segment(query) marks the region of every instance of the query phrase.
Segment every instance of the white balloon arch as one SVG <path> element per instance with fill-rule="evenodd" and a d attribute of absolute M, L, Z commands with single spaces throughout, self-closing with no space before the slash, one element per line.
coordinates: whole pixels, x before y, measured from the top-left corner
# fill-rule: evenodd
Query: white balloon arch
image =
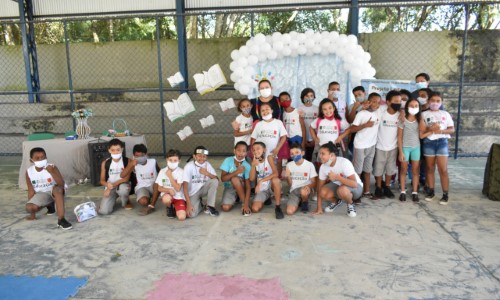
<path fill-rule="evenodd" d="M 344 91 L 353 86 L 360 84 L 361 79 L 373 79 L 376 71 L 369 62 L 372 56 L 359 45 L 357 36 L 341 34 L 337 32 L 314 32 L 310 30 L 303 33 L 292 32 L 284 34 L 277 32 L 267 36 L 259 33 L 253 37 L 244 45 L 237 50 L 231 52 L 232 61 L 230 65 L 231 73 L 230 78 L 234 83 L 235 89 L 251 98 L 257 96 L 257 82 L 265 78 L 271 80 L 274 92 L 289 91 L 296 105 L 301 90 L 306 87 L 315 88 L 317 99 L 326 96 L 327 84 L 332 81 L 338 81 L 341 85 L 345 84 Z"/>

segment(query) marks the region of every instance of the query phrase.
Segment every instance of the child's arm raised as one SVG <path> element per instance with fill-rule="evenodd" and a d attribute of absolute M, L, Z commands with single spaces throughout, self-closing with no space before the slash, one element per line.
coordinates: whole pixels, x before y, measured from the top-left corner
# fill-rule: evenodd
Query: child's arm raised
<path fill-rule="evenodd" d="M 172 170 L 169 167 L 166 172 L 166 174 L 171 184 L 175 191 L 176 192 L 180 192 L 181 190 L 182 183 L 178 183 L 176 179 L 173 176 Z"/>
<path fill-rule="evenodd" d="M 127 176 L 130 176 L 133 171 L 134 171 L 135 167 L 137 164 L 137 160 L 130 158 L 128 162 L 128 165 L 124 168 L 120 174 L 120 177 L 123 178 Z"/>
<path fill-rule="evenodd" d="M 49 173 L 52 177 L 53 177 L 56 184 L 56 186 L 60 187 L 61 189 L 65 189 L 64 188 L 65 183 L 60 172 L 56 166 L 54 165 L 49 165 L 45 168 Z"/>
<path fill-rule="evenodd" d="M 250 181 L 256 181 L 256 168 L 259 164 L 261 162 L 254 156 L 252 161 L 251 164 L 250 176 L 249 176 Z"/>

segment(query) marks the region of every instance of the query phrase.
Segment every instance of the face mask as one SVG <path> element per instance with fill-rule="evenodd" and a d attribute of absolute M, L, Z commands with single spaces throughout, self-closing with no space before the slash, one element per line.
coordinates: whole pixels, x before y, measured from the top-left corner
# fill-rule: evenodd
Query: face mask
<path fill-rule="evenodd" d="M 262 116 L 262 119 L 265 121 L 271 120 L 272 118 L 272 114 L 269 114 L 265 116 Z"/>
<path fill-rule="evenodd" d="M 270 88 L 265 88 L 260 90 L 260 95 L 265 98 L 269 97 L 270 95 L 271 97 L 272 92 Z"/>
<path fill-rule="evenodd" d="M 200 164 L 196 161 L 194 162 L 196 166 L 200 167 L 204 167 L 205 163 L 201 164 Z"/>
<path fill-rule="evenodd" d="M 177 168 L 179 164 L 178 162 L 167 162 L 168 169 L 169 168 L 173 170 Z"/>
<path fill-rule="evenodd" d="M 314 100 L 314 98 L 304 98 L 304 104 L 309 104 L 313 102 Z"/>
<path fill-rule="evenodd" d="M 370 105 L 366 110 L 370 112 L 374 112 L 374 110 Z"/>
<path fill-rule="evenodd" d="M 325 165 L 330 166 L 333 162 L 333 158 L 330 158 L 325 164 Z"/>
<path fill-rule="evenodd" d="M 285 101 L 280 103 L 283 108 L 287 108 L 291 106 L 291 101 Z"/>
<path fill-rule="evenodd" d="M 358 102 L 363 102 L 365 97 L 361 96 L 357 96 L 356 98 L 355 96 L 355 100 Z"/>
<path fill-rule="evenodd" d="M 241 160 L 236 157 L 235 155 L 234 158 L 237 162 L 239 162 L 240 163 L 244 161 L 245 159 L 246 158 L 241 159 Z"/>
<path fill-rule="evenodd" d="M 440 103 L 432 102 L 434 103 L 430 103 L 430 109 L 434 111 L 440 110 L 438 109 L 441 107 L 441 103 Z"/>
<path fill-rule="evenodd" d="M 45 168 L 47 165 L 47 159 L 46 159 L 39 161 L 35 161 L 33 162 L 36 167 L 39 168 Z"/>
<path fill-rule="evenodd" d="M 418 107 L 414 108 L 410 108 L 412 107 L 408 108 L 408 112 L 412 115 L 416 115 L 419 111 L 419 108 Z"/>
<path fill-rule="evenodd" d="M 396 111 L 399 111 L 401 108 L 401 104 L 392 103 L 391 106 L 392 109 Z"/>
<path fill-rule="evenodd" d="M 334 91 L 332 94 L 333 98 L 339 99 L 341 96 L 341 92 L 339 91 Z"/>
<path fill-rule="evenodd" d="M 295 162 L 297 162 L 301 160 L 302 159 L 302 155 L 298 154 L 300 155 L 291 156 L 292 160 Z"/>
<path fill-rule="evenodd" d="M 250 114 L 251 110 L 251 108 L 244 108 L 240 110 L 242 111 L 242 113 L 246 114 Z"/>
<path fill-rule="evenodd" d="M 403 99 L 401 103 L 402 108 L 404 108 L 406 105 L 407 101 L 403 101 Z"/>
<path fill-rule="evenodd" d="M 416 83 L 416 88 L 419 89 L 427 88 L 428 84 L 427 86 L 427 82 L 420 82 Z"/>
<path fill-rule="evenodd" d="M 143 156 L 141 157 L 137 157 L 135 158 L 139 164 L 143 165 L 146 164 L 147 160 L 147 156 Z"/>
<path fill-rule="evenodd" d="M 111 157 L 114 159 L 120 159 L 122 157 L 122 153 L 117 153 L 119 154 L 111 154 Z"/>
<path fill-rule="evenodd" d="M 418 97 L 417 99 L 421 105 L 423 105 L 427 103 L 427 98 L 422 97 Z"/>

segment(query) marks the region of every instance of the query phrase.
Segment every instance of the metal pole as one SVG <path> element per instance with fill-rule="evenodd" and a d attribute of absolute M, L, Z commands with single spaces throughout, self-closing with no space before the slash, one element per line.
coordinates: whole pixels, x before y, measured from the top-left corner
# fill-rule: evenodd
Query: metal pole
<path fill-rule="evenodd" d="M 160 29 L 161 29 L 159 17 L 156 17 L 156 32 L 157 48 L 158 70 L 158 76 L 160 92 L 160 109 L 161 113 L 162 135 L 162 139 L 163 153 L 165 158 L 166 156 L 166 137 L 165 120 L 163 104 L 164 104 L 163 89 L 162 71 L 161 54 L 160 46 L 161 48 L 160 37 L 161 39 Z"/>
<path fill-rule="evenodd" d="M 251 37 L 255 36 L 254 35 L 254 25 L 255 19 L 255 15 L 252 11 L 251 16 Z"/>
<path fill-rule="evenodd" d="M 28 96 L 29 103 L 34 103 L 33 87 L 31 77 L 31 67 L 28 48 L 28 41 L 26 27 L 26 22 L 25 11 L 24 0 L 18 0 L 19 8 L 20 26 L 22 38 L 22 45 L 23 55 L 25 66 L 25 71 L 26 81 Z"/>
<path fill-rule="evenodd" d="M 35 29 L 33 21 L 33 7 L 32 0 L 25 0 L 25 5 L 26 3 L 25 9 L 28 20 L 28 25 L 29 25 L 27 34 L 28 42 L 28 50 L 30 55 L 31 61 L 32 74 L 31 77 L 35 101 L 39 103 L 40 101 L 40 96 L 38 92 L 40 91 L 40 80 L 38 68 L 38 61 L 36 44 L 35 33 Z"/>
<path fill-rule="evenodd" d="M 188 79 L 187 56 L 187 40 L 186 36 L 185 15 L 185 5 L 184 0 L 176 0 L 176 11 L 177 25 L 178 47 L 179 69 L 181 73 L 185 80 L 180 85 L 181 93 L 187 92 L 188 86 Z"/>
<path fill-rule="evenodd" d="M 70 59 L 69 41 L 67 29 L 67 21 L 65 20 L 63 24 L 64 26 L 64 34 L 65 44 L 66 58 L 68 77 L 68 84 L 70 99 L 70 104 L 72 113 L 75 109 L 74 94 L 72 78 L 71 64 Z M 76 130 L 76 119 L 72 117 L 73 126 L 73 130 Z"/>
<path fill-rule="evenodd" d="M 457 124 L 455 136 L 455 144 L 454 159 L 457 159 L 458 155 L 459 143 L 461 114 L 462 106 L 463 95 L 464 75 L 464 69 L 466 57 L 467 36 L 468 32 L 469 10 L 469 4 L 464 4 L 465 12 L 465 26 L 462 45 L 461 63 L 460 68 L 460 80 L 458 101 Z"/>
<path fill-rule="evenodd" d="M 349 30 L 350 34 L 355 35 L 357 36 L 359 32 L 359 7 L 358 0 L 351 0 L 351 6 L 349 10 L 349 15 L 350 23 Z"/>

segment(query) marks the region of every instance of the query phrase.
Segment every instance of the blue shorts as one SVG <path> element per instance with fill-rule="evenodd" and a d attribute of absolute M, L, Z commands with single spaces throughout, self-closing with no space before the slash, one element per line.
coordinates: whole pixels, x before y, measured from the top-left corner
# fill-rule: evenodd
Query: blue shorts
<path fill-rule="evenodd" d="M 290 145 L 291 147 L 291 145 L 296 143 L 298 144 L 302 144 L 302 140 L 303 140 L 301 136 L 295 136 L 288 139 L 289 146 Z"/>
<path fill-rule="evenodd" d="M 420 161 L 421 153 L 421 147 L 419 146 L 415 146 L 417 147 L 404 147 L 402 148 L 404 156 L 406 161 Z"/>
<path fill-rule="evenodd" d="M 444 138 L 442 138 L 434 140 L 430 140 L 426 138 L 425 138 L 422 145 L 423 151 L 424 156 L 449 156 L 448 145 L 448 139 Z"/>

